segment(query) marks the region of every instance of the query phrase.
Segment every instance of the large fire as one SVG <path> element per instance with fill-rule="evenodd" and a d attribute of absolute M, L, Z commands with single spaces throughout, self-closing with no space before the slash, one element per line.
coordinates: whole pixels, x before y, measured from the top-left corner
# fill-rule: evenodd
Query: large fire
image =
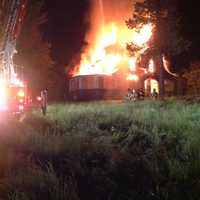
<path fill-rule="evenodd" d="M 72 74 L 73 76 L 82 75 L 102 74 L 107 75 L 111 75 L 117 71 L 122 70 L 126 72 L 128 80 L 136 80 L 139 78 L 134 73 L 136 70 L 137 65 L 137 61 L 140 57 L 143 52 L 148 48 L 148 42 L 152 36 L 153 26 L 150 24 L 146 24 L 142 25 L 139 29 L 135 29 L 131 30 L 127 28 L 124 22 L 126 18 L 131 15 L 131 9 L 127 14 L 127 9 L 125 9 L 126 6 L 130 6 L 130 0 L 124 0 L 123 8 L 122 11 L 125 10 L 125 12 L 119 12 L 119 14 L 122 19 L 123 20 L 119 20 L 119 16 L 110 16 L 113 11 L 108 10 L 106 5 L 106 1 L 98 0 L 94 5 L 93 12 L 100 14 L 92 14 L 94 24 L 91 32 L 87 38 L 89 44 L 88 47 L 82 55 L 80 65 L 76 66 Z M 131 42 L 140 47 L 141 47 L 140 51 L 136 53 L 134 57 L 129 56 L 126 50 L 126 44 Z M 153 69 L 153 61 L 150 64 L 151 72 Z M 121 15 L 124 13 L 124 16 Z"/>

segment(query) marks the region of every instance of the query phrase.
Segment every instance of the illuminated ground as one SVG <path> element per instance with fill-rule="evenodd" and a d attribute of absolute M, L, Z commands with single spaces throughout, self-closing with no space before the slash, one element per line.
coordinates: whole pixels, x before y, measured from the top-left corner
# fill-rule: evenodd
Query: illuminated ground
<path fill-rule="evenodd" d="M 47 117 L 43 117 L 39 111 L 27 114 L 23 121 L 19 121 L 14 118 L 0 122 L 0 139 L 1 143 L 0 150 L 0 199 L 48 199 L 52 200 L 69 199 L 111 199 L 115 200 L 134 199 L 182 199 L 194 199 L 200 195 L 200 110 L 199 104 L 191 104 L 169 100 L 165 102 L 146 101 L 135 103 L 92 103 L 57 105 L 49 107 Z"/>

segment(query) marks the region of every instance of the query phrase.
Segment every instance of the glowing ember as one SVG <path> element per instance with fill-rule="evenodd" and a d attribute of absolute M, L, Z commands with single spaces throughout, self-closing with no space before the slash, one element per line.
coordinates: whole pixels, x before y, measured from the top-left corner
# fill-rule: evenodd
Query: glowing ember
<path fill-rule="evenodd" d="M 138 81 L 139 79 L 139 77 L 135 74 L 129 74 L 128 73 L 127 80 L 134 81 Z"/>
<path fill-rule="evenodd" d="M 150 73 L 154 73 L 155 69 L 154 71 L 154 62 L 152 58 L 149 62 L 149 71 Z"/>

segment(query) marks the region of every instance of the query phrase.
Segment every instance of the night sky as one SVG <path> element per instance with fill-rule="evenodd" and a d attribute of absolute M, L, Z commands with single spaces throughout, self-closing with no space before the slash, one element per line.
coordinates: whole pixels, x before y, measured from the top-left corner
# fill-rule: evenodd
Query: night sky
<path fill-rule="evenodd" d="M 48 12 L 48 23 L 44 29 L 45 39 L 51 42 L 52 46 L 52 56 L 55 61 L 60 65 L 69 65 L 73 59 L 78 57 L 82 48 L 84 44 L 84 38 L 86 33 L 88 29 L 88 25 L 85 21 L 85 15 L 89 10 L 89 0 L 59 0 L 55 3 L 54 1 L 46 0 L 46 4 L 45 7 Z M 181 63 L 181 65 L 187 64 L 192 61 L 200 60 L 200 24 L 199 26 L 200 13 L 198 3 L 198 1 L 186 1 L 180 0 L 179 7 L 182 17 L 182 33 L 186 39 L 192 42 L 192 44 L 188 52 L 182 55 L 177 58 L 177 63 Z"/>
<path fill-rule="evenodd" d="M 53 1 L 46 0 L 46 4 L 45 7 L 48 12 L 48 23 L 44 29 L 45 37 L 52 45 L 52 56 L 55 61 L 61 65 L 66 65 L 70 63 L 73 58 L 80 54 L 84 41 L 85 34 L 88 28 L 88 24 L 85 21 L 85 15 L 89 8 L 89 4 L 88 0 L 71 0 L 73 1 L 59 0 L 55 2 Z"/>
<path fill-rule="evenodd" d="M 200 49 L 199 51 L 200 43 L 200 25 L 199 20 L 200 18 L 199 1 L 187 1 L 180 0 L 180 9 L 182 17 L 183 27 L 183 35 L 185 35 L 185 39 L 186 38 L 192 42 L 191 49 L 190 47 L 190 52 L 188 52 L 189 56 L 191 60 L 200 60 Z"/>

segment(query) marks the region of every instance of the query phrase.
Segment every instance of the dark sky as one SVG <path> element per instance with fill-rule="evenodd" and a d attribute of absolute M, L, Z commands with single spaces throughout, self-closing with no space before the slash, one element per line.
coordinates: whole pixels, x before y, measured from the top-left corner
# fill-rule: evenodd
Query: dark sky
<path fill-rule="evenodd" d="M 48 12 L 48 23 L 45 29 L 45 38 L 51 42 L 52 46 L 52 56 L 59 64 L 64 65 L 68 64 L 73 58 L 76 54 L 80 52 L 83 44 L 86 31 L 88 29 L 88 25 L 85 21 L 85 15 L 87 11 L 88 13 L 89 5 L 88 0 L 57 0 L 56 2 L 51 0 L 46 0 L 46 8 Z"/>
<path fill-rule="evenodd" d="M 88 24 L 85 23 L 85 15 L 89 9 L 89 4 L 88 0 L 57 0 L 56 2 L 51 0 L 46 0 L 46 6 L 48 13 L 49 21 L 45 30 L 45 36 L 52 44 L 52 54 L 55 61 L 62 65 L 69 64 L 70 60 L 77 56 L 77 55 L 81 50 L 83 45 L 84 39 L 85 34 L 88 28 Z M 176 58 L 184 62 L 196 60 L 200 60 L 200 49 L 199 51 L 200 43 L 200 26 L 199 22 L 200 18 L 200 12 L 198 4 L 198 1 L 180 0 L 180 4 L 179 8 L 182 15 L 182 25 L 183 29 L 182 33 L 186 39 L 190 40 L 192 43 L 190 49 L 191 50 L 180 57 Z M 120 0 L 116 0 L 117 3 Z"/>
<path fill-rule="evenodd" d="M 199 51 L 200 43 L 200 22 L 199 24 L 200 16 L 199 1 L 195 0 L 191 1 L 185 0 L 179 0 L 180 2 L 180 10 L 182 17 L 182 25 L 183 29 L 182 33 L 186 39 L 187 39 L 192 42 L 191 46 L 188 52 L 186 57 L 187 57 L 192 61 L 200 60 L 200 49 Z"/>

